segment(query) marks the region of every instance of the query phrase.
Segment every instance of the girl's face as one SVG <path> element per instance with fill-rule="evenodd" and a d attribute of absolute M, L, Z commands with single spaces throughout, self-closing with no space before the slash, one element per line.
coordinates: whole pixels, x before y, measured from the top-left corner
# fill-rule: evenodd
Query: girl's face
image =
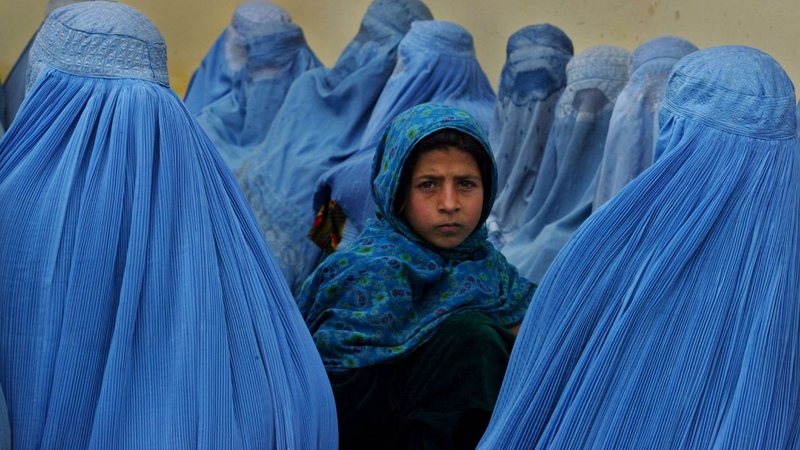
<path fill-rule="evenodd" d="M 480 221 L 483 203 L 483 182 L 477 162 L 470 154 L 456 147 L 443 147 L 428 151 L 420 155 L 413 170 L 403 212 L 404 218 L 411 228 L 421 237 L 438 248 L 451 249 L 462 243 L 474 230 Z"/>

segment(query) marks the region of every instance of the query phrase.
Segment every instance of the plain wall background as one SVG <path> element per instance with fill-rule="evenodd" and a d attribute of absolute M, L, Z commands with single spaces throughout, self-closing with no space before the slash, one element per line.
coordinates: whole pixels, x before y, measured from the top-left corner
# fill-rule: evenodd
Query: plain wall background
<path fill-rule="evenodd" d="M 424 0 L 436 19 L 447 20 L 461 24 L 473 34 L 478 58 L 495 88 L 505 59 L 505 47 L 508 36 L 523 26 L 547 22 L 559 26 L 572 38 L 576 52 L 597 45 L 616 45 L 631 51 L 646 40 L 668 33 L 688 39 L 700 48 L 730 44 L 748 45 L 766 51 L 780 62 L 796 84 L 800 83 L 800 2 L 793 0 L 719 0 L 710 2 L 694 0 Z M 128 4 L 140 10 L 154 22 L 166 39 L 172 87 L 182 96 L 192 73 L 213 42 L 227 25 L 239 0 L 127 0 Z M 273 0 L 291 14 L 293 21 L 302 27 L 310 46 L 326 66 L 333 65 L 342 50 L 357 32 L 360 20 L 370 0 Z M 47 0 L 0 0 L 0 78 L 4 79 L 26 44 L 44 18 Z"/>

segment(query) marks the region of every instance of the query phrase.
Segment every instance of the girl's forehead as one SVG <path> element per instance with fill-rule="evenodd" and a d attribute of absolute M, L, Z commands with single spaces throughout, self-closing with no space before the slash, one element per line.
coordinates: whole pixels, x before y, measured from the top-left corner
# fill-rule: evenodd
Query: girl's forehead
<path fill-rule="evenodd" d="M 465 165 L 479 172 L 479 165 L 474 155 L 467 151 L 457 146 L 443 146 L 441 147 L 435 147 L 421 152 L 416 157 L 407 161 L 407 164 L 414 163 L 413 171 L 415 172 L 434 165 L 445 165 L 454 164 Z"/>

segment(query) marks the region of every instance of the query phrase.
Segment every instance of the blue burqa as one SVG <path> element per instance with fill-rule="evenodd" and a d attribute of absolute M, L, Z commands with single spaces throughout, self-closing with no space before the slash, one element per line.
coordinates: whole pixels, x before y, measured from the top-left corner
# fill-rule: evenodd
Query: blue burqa
<path fill-rule="evenodd" d="M 358 147 L 370 116 L 379 96 L 395 65 L 398 44 L 415 20 L 430 19 L 430 11 L 418 0 L 374 0 L 367 10 L 358 33 L 332 69 L 320 68 L 307 71 L 293 83 L 262 145 L 258 146 L 244 162 L 237 176 L 258 219 L 265 237 L 275 254 L 294 292 L 317 264 L 320 254 L 318 247 L 306 237 L 315 212 L 312 205 L 313 193 L 318 180 L 325 171 L 354 152 Z"/>
<path fill-rule="evenodd" d="M 479 450 L 566 448 L 597 449 L 797 449 L 800 444 L 800 275 L 800 167 L 795 124 L 795 93 L 791 81 L 775 60 L 758 50 L 744 47 L 716 47 L 692 53 L 678 62 L 668 81 L 660 115 L 657 143 L 664 155 L 592 216 L 566 245 L 542 281 L 523 322 L 491 422 Z"/>
<path fill-rule="evenodd" d="M 476 58 L 472 36 L 466 29 L 452 22 L 430 20 L 415 22 L 400 44 L 398 62 L 394 72 L 383 90 L 370 120 L 358 151 L 346 161 L 335 166 L 321 177 L 314 198 L 314 211 L 331 199 L 340 206 L 347 218 L 343 232 L 342 244 L 349 242 L 360 234 L 369 219 L 374 218 L 374 204 L 370 194 L 370 171 L 375 151 L 390 122 L 402 112 L 414 106 L 427 102 L 433 102 L 463 109 L 472 115 L 484 132 L 488 129 L 496 98 L 488 79 Z"/>
<path fill-rule="evenodd" d="M 500 249 L 517 231 L 536 180 L 555 114 L 555 106 L 566 84 L 566 65 L 573 55 L 573 45 L 568 36 L 559 28 L 548 24 L 527 26 L 512 34 L 508 41 L 506 53 L 507 59 L 502 71 L 499 86 L 498 99 L 490 129 L 490 139 L 497 163 L 500 192 L 487 222 L 492 242 Z"/>
<path fill-rule="evenodd" d="M 610 121 L 593 204 L 593 210 L 597 209 L 619 192 L 624 186 L 652 164 L 656 137 L 658 130 L 658 121 L 657 117 L 663 97 L 667 79 L 674 65 L 684 56 L 697 50 L 696 46 L 681 38 L 668 36 L 653 39 L 641 45 L 633 53 L 631 76 L 627 84 L 616 100 Z"/>
<path fill-rule="evenodd" d="M 160 34 L 144 16 L 121 3 L 96 1 L 59 8 L 46 20 L 31 49 L 31 78 L 35 80 L 15 122 L 0 145 L 0 307 L 0 381 L 8 403 L 14 448 L 125 449 L 336 449 L 337 425 L 331 389 L 319 356 L 285 282 L 234 179 L 206 136 L 168 85 L 165 44 Z"/>
<path fill-rule="evenodd" d="M 598 170 L 602 157 L 609 121 L 615 100 L 627 81 L 630 62 L 630 53 L 617 47 L 601 46 L 585 50 L 574 57 L 567 65 L 567 85 L 556 106 L 556 114 L 539 171 L 519 231 L 502 249 L 510 262 L 519 268 L 521 274 L 534 282 L 538 282 L 561 248 L 591 212 Z"/>
<path fill-rule="evenodd" d="M 249 39 L 267 34 L 278 24 L 286 24 L 292 22 L 289 14 L 282 8 L 274 4 L 261 0 L 253 0 L 240 4 L 236 9 L 230 24 L 216 40 L 191 77 L 183 101 L 192 114 L 198 115 L 204 107 L 218 100 L 239 87 L 243 73 L 248 61 L 247 48 Z"/>
<path fill-rule="evenodd" d="M 197 116 L 198 121 L 217 147 L 226 163 L 234 173 L 238 170 L 248 153 L 264 142 L 265 136 L 293 81 L 305 71 L 322 65 L 307 45 L 301 29 L 295 24 L 276 21 L 271 23 L 266 23 L 244 36 L 245 60 L 238 83 L 231 88 L 228 93 L 204 107 Z"/>

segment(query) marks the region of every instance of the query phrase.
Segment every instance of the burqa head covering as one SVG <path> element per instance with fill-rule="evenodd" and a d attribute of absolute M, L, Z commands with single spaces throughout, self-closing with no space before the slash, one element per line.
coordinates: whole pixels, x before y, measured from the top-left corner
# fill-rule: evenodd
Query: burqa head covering
<path fill-rule="evenodd" d="M 317 210 L 331 200 L 341 207 L 347 219 L 344 225 L 342 243 L 352 241 L 364 228 L 367 220 L 374 217 L 374 204 L 370 196 L 370 169 L 376 148 L 389 123 L 403 111 L 421 103 L 430 102 L 445 104 L 463 109 L 470 113 L 485 131 L 488 127 L 495 101 L 495 95 L 487 78 L 476 57 L 472 35 L 467 30 L 455 23 L 444 21 L 429 20 L 415 22 L 400 44 L 397 66 L 382 92 L 368 124 L 358 152 L 323 175 L 318 184 L 313 207 Z"/>
<path fill-rule="evenodd" d="M 140 13 L 120 3 L 96 1 L 54 10 L 38 35 L 31 51 L 32 68 L 39 72 L 14 125 L 0 145 L 0 259 L 0 380 L 8 401 L 14 445 L 23 448 L 332 448 L 337 448 L 337 427 L 332 395 L 321 361 L 284 279 L 262 239 L 251 211 L 217 151 L 168 85 L 165 42 L 156 28 Z"/>
<path fill-rule="evenodd" d="M 427 341 L 446 319 L 466 311 L 480 311 L 505 326 L 512 326 L 521 319 L 533 293 L 534 286 L 519 276 L 515 268 L 506 262 L 504 257 L 488 243 L 484 224 L 496 192 L 496 171 L 485 133 L 472 116 L 463 110 L 439 104 L 424 103 L 401 114 L 391 123 L 376 151 L 371 173 L 372 198 L 378 211 L 377 219 L 372 220 L 359 238 L 326 258 L 304 284 L 298 296 L 298 303 L 329 371 L 364 367 L 400 358 Z M 416 233 L 394 207 L 400 187 L 401 174 L 415 145 L 427 136 L 442 129 L 453 129 L 471 136 L 481 144 L 492 166 L 488 172 L 491 180 L 483 180 L 484 192 L 483 215 L 475 230 L 457 247 L 447 250 L 436 248 Z"/>
<path fill-rule="evenodd" d="M 276 114 L 280 108 L 292 83 L 305 71 L 322 66 L 306 43 L 301 28 L 294 23 L 276 22 L 264 24 L 244 36 L 245 52 L 245 63 L 241 71 L 240 80 L 226 94 L 207 105 L 197 115 L 197 120 L 218 148 L 221 155 L 232 171 L 236 172 L 250 151 L 262 143 Z"/>
<path fill-rule="evenodd" d="M 4 107 L 0 107 L 0 127 L 5 126 L 6 130 L 11 125 L 25 97 L 26 77 L 28 66 L 30 48 L 33 42 L 33 38 L 31 38 L 6 78 L 3 84 L 3 89 L 5 92 L 5 99 L 0 99 L 0 101 L 4 101 Z M 45 18 L 55 9 L 81 1 L 89 1 L 87 0 L 49 0 L 45 14 Z"/>
<path fill-rule="evenodd" d="M 258 36 L 269 35 L 278 24 L 289 24 L 291 19 L 288 13 L 278 5 L 262 0 L 253 0 L 240 4 L 235 10 L 231 22 L 216 40 L 191 77 L 184 99 L 186 106 L 194 115 L 198 115 L 203 108 L 228 94 L 232 89 L 238 89 L 244 70 L 248 63 L 248 41 Z"/>
<path fill-rule="evenodd" d="M 584 50 L 571 59 L 567 66 L 567 85 L 556 106 L 556 113 L 540 168 L 519 230 L 501 250 L 523 275 L 535 282 L 539 281 L 558 252 L 578 227 L 591 213 L 598 169 L 601 161 L 610 118 L 616 98 L 627 82 L 630 64 L 630 53 L 620 48 L 605 45 Z"/>
<path fill-rule="evenodd" d="M 732 46 L 706 49 L 688 55 L 676 65 L 668 81 L 660 117 L 658 144 L 664 155 L 595 214 L 581 227 L 547 272 L 523 322 L 492 420 L 479 449 L 555 448 L 795 448 L 800 440 L 800 333 L 800 215 L 800 180 L 795 117 L 795 91 L 787 75 L 775 60 L 757 49 Z"/>
<path fill-rule="evenodd" d="M 597 209 L 615 195 L 629 182 L 652 164 L 655 141 L 658 130 L 658 114 L 663 97 L 667 79 L 674 65 L 684 56 L 697 50 L 696 46 L 681 38 L 668 36 L 653 39 L 641 45 L 633 53 L 631 77 L 615 103 L 611 118 L 592 208 Z"/>
<path fill-rule="evenodd" d="M 524 213 L 539 170 L 555 112 L 555 106 L 567 82 L 566 66 L 573 54 L 573 45 L 568 36 L 559 28 L 548 24 L 527 26 L 512 34 L 507 43 L 507 58 L 501 74 L 497 103 L 490 129 L 490 138 L 498 166 L 498 178 L 501 189 L 488 223 L 491 240 L 501 246 L 518 227 Z"/>
<path fill-rule="evenodd" d="M 255 212 L 268 243 L 275 253 L 294 292 L 316 265 L 320 256 L 320 249 L 306 237 L 315 213 L 312 202 L 315 187 L 321 175 L 331 167 L 355 152 L 383 87 L 391 74 L 397 58 L 397 46 L 414 20 L 431 19 L 430 11 L 420 0 L 374 0 L 365 13 L 358 33 L 331 69 L 321 68 L 307 71 L 293 83 L 262 145 L 257 146 L 243 164 L 237 176 Z"/>

